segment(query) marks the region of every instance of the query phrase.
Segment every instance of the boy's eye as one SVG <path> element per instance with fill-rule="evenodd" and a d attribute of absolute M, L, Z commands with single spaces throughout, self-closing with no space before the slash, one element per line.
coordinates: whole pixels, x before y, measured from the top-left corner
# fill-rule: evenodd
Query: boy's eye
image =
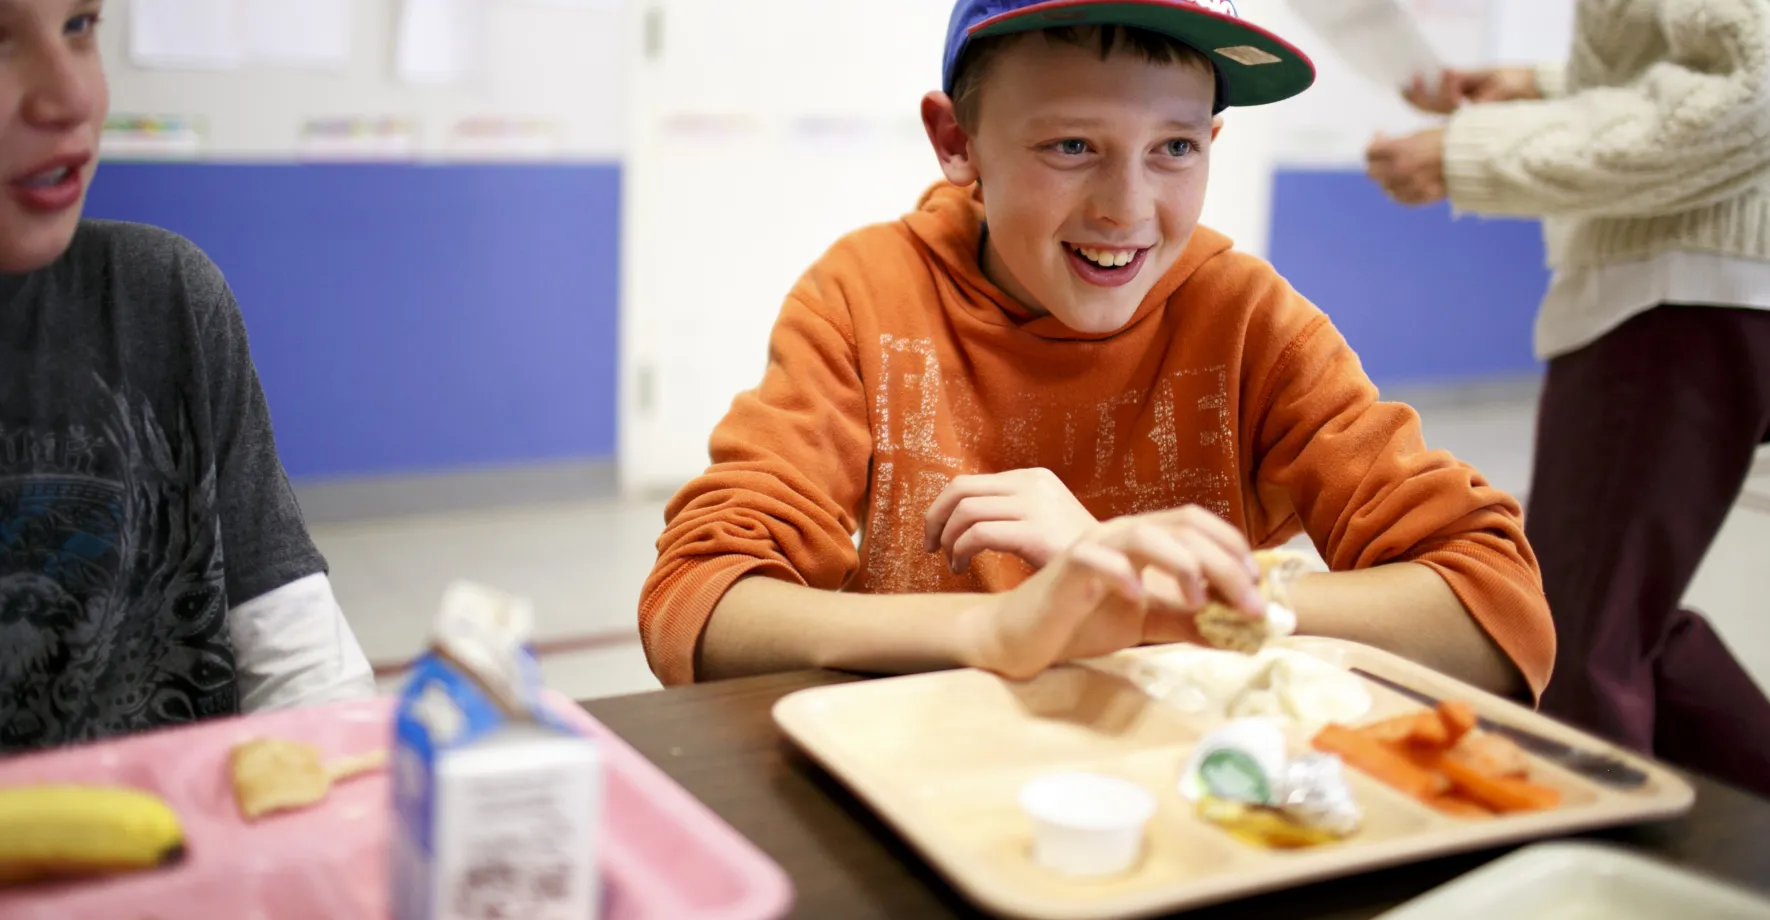
<path fill-rule="evenodd" d="M 1078 156 L 1086 153 L 1088 148 L 1086 142 L 1079 139 L 1064 139 L 1053 145 L 1056 151 L 1065 155 Z"/>
<path fill-rule="evenodd" d="M 1167 141 L 1166 148 L 1166 153 L 1171 156 L 1176 157 L 1183 157 L 1194 151 L 1194 145 L 1190 140 L 1177 139 Z"/>
<path fill-rule="evenodd" d="M 66 34 L 77 36 L 87 35 L 95 31 L 101 17 L 95 13 L 87 13 L 75 17 L 69 20 L 65 27 Z"/>

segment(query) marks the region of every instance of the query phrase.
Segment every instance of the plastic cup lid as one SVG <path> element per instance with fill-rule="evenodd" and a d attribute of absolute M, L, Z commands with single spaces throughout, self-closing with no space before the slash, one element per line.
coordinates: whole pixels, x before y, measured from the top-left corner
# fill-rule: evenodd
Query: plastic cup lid
<path fill-rule="evenodd" d="M 1156 810 L 1156 797 L 1141 786 L 1126 779 L 1102 774 L 1071 772 L 1045 775 L 1031 781 L 1021 791 L 1020 804 L 1029 815 L 1044 823 L 1079 830 L 1118 830 L 1138 827 L 1147 822 Z"/>

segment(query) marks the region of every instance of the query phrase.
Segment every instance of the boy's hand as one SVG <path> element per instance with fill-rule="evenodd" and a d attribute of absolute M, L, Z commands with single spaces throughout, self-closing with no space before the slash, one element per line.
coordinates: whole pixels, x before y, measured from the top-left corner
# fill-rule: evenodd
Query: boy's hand
<path fill-rule="evenodd" d="M 1367 174 L 1383 188 L 1386 194 L 1398 202 L 1407 205 L 1426 205 L 1442 199 L 1447 193 L 1444 171 L 1444 131 L 1439 127 L 1400 138 L 1377 137 L 1367 150 Z"/>
<path fill-rule="evenodd" d="M 1179 641 L 1196 637 L 1191 618 L 1212 595 L 1231 601 L 1251 617 L 1264 616 L 1265 603 L 1256 586 L 1258 568 L 1240 531 L 1200 507 L 1187 508 L 1115 519 L 1092 529 L 1022 585 L 977 608 L 969 629 L 975 665 L 1013 679 L 1027 679 L 1058 663 L 1102 655 L 1151 641 Z"/>
<path fill-rule="evenodd" d="M 964 574 L 975 555 L 986 550 L 1013 553 L 1037 568 L 1045 566 L 1098 523 L 1054 473 L 1045 469 L 1025 469 L 996 474 L 956 477 L 936 499 L 925 514 L 925 551 L 945 553 L 953 573 Z"/>
<path fill-rule="evenodd" d="M 1403 95 L 1408 102 L 1422 111 L 1438 114 L 1450 114 L 1466 103 L 1484 103 L 1536 99 L 1540 98 L 1535 73 L 1529 68 L 1507 67 L 1467 71 L 1447 70 L 1442 73 L 1436 86 L 1428 87 L 1423 76 L 1416 76 Z"/>

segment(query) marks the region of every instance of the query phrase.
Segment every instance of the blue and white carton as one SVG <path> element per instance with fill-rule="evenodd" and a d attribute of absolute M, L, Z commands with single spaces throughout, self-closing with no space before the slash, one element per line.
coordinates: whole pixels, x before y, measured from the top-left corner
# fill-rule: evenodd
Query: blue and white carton
<path fill-rule="evenodd" d="M 389 889 L 394 920 L 488 920 L 493 917 L 532 920 L 582 920 L 599 917 L 602 900 L 597 848 L 601 833 L 603 781 L 599 748 L 558 718 L 542 703 L 539 666 L 528 644 L 533 614 L 526 601 L 466 582 L 447 589 L 429 651 L 415 665 L 397 706 L 391 775 L 394 812 L 390 840 Z"/>

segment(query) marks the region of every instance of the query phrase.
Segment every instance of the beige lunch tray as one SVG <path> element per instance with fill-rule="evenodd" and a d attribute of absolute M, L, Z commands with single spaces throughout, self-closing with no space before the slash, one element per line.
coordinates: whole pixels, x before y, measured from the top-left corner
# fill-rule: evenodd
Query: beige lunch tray
<path fill-rule="evenodd" d="M 1254 847 L 1199 819 L 1176 786 L 1194 744 L 1222 720 L 1160 702 L 1106 669 L 1068 664 L 1025 682 L 1010 682 L 983 671 L 960 670 L 814 688 L 783 697 L 772 710 L 776 722 L 790 738 L 870 806 L 968 898 L 994 915 L 1031 920 L 1142 917 L 1167 913 L 1442 855 L 1676 816 L 1689 810 L 1695 800 L 1692 788 L 1671 771 L 1517 705 L 1384 651 L 1338 640 L 1296 637 L 1281 644 L 1348 668 L 1358 668 L 1442 699 L 1466 699 L 1486 718 L 1621 759 L 1649 776 L 1646 785 L 1625 792 L 1602 786 L 1532 754 L 1531 779 L 1560 790 L 1564 803 L 1554 811 L 1479 819 L 1448 817 L 1349 767 L 1347 777 L 1365 812 L 1365 828 L 1346 841 L 1311 849 L 1275 852 Z M 1016 803 L 1022 785 L 1041 774 L 1069 770 L 1096 771 L 1131 779 L 1157 795 L 1159 809 L 1149 825 L 1142 860 L 1130 873 L 1104 880 L 1072 880 L 1042 870 L 1031 859 L 1032 824 Z M 1367 680 L 1374 706 L 1358 725 L 1419 709 L 1419 703 Z M 1291 727 L 1286 734 L 1292 757 L 1309 750 L 1309 731 Z M 1152 647 L 1118 653 L 1132 659 L 1160 655 L 1166 648 Z"/>

